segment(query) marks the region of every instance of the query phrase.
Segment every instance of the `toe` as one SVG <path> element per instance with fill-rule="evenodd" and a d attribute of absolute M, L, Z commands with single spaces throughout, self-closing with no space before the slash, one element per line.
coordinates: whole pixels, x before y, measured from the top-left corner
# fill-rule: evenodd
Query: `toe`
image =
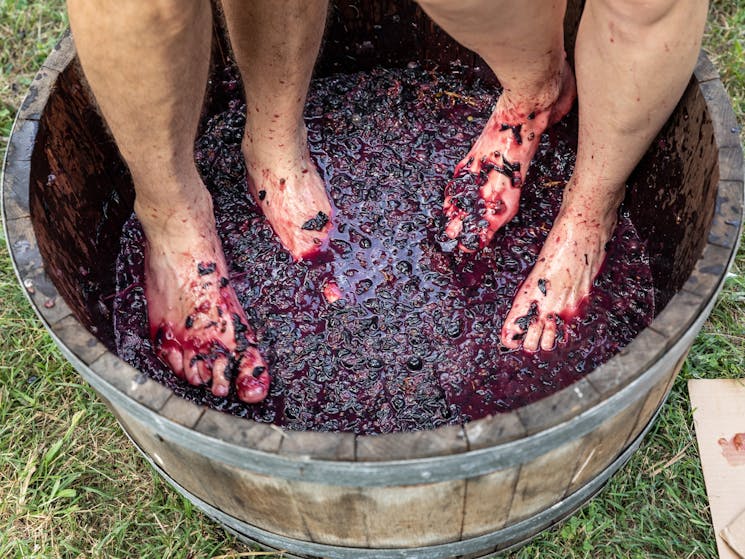
<path fill-rule="evenodd" d="M 192 350 L 185 351 L 183 357 L 185 378 L 188 383 L 199 387 L 203 382 L 198 368 L 199 362 L 194 351 Z"/>
<path fill-rule="evenodd" d="M 226 376 L 226 371 L 229 361 L 227 357 L 221 356 L 215 359 L 212 370 L 212 393 L 216 396 L 221 397 L 225 397 L 229 394 L 230 383 Z"/>
<path fill-rule="evenodd" d="M 508 316 L 508 318 L 503 327 L 501 333 L 501 341 L 504 346 L 510 349 L 517 349 L 521 345 L 524 334 Z"/>
<path fill-rule="evenodd" d="M 529 352 L 537 352 L 544 328 L 544 321 L 540 319 L 530 325 L 523 341 L 523 349 Z"/>
<path fill-rule="evenodd" d="M 452 239 L 456 239 L 460 234 L 463 228 L 463 219 L 459 216 L 454 216 L 447 224 L 445 229 L 445 233 L 448 237 Z"/>
<path fill-rule="evenodd" d="M 270 381 L 270 377 L 265 363 L 258 352 L 253 348 L 249 348 L 244 354 L 240 364 L 240 368 L 236 382 L 236 388 L 239 399 L 247 403 L 255 403 L 259 402 L 265 398 L 268 392 Z"/>
<path fill-rule="evenodd" d="M 207 384 L 212 377 L 212 372 L 211 372 L 209 364 L 203 360 L 199 360 L 197 363 L 197 368 L 199 375 L 202 384 Z"/>
<path fill-rule="evenodd" d="M 501 333 L 501 340 L 503 345 L 510 349 L 516 349 L 520 346 L 526 334 L 526 329 L 521 328 L 521 323 L 530 310 L 530 303 L 523 303 L 522 300 L 528 300 L 527 296 L 520 291 L 505 319 Z"/>
<path fill-rule="evenodd" d="M 185 375 L 183 363 L 184 361 L 182 351 L 174 349 L 165 353 L 164 358 L 167 364 L 174 374 L 179 378 L 184 379 Z"/>
<path fill-rule="evenodd" d="M 545 351 L 549 351 L 553 350 L 555 346 L 557 326 L 555 318 L 553 315 L 549 315 L 545 321 L 543 332 L 541 339 L 541 349 Z"/>

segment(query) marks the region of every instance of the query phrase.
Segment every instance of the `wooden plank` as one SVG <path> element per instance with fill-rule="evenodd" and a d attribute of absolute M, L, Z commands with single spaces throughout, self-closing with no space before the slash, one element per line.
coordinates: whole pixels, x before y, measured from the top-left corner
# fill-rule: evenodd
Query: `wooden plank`
<path fill-rule="evenodd" d="M 458 541 L 460 537 L 465 493 L 465 479 L 446 482 L 408 486 L 362 488 L 361 494 L 365 501 L 367 512 L 364 517 L 370 547 L 416 547 Z"/>
<path fill-rule="evenodd" d="M 138 422 L 118 409 L 117 417 L 125 429 L 144 451 L 170 476 L 191 493 L 227 514 L 245 522 L 287 537 L 307 539 L 309 535 L 291 497 L 287 482 L 281 479 L 250 472 L 219 463 L 198 451 L 178 445 L 162 438 L 153 429 Z"/>
<path fill-rule="evenodd" d="M 54 69 L 42 67 L 35 76 L 24 99 L 21 104 L 18 115 L 18 118 L 29 120 L 39 120 L 48 98 L 54 87 L 54 84 L 60 72 Z"/>
<path fill-rule="evenodd" d="M 285 455 L 304 456 L 319 460 L 350 461 L 355 461 L 355 435 L 351 433 L 341 433 L 285 431 L 279 453 Z"/>
<path fill-rule="evenodd" d="M 147 426 L 133 418 L 125 409 L 109 405 L 112 412 L 126 433 L 132 438 L 142 451 L 181 485 L 201 498 L 205 497 L 202 487 L 202 479 L 205 475 L 203 458 L 199 456 L 188 456 L 181 453 L 178 447 L 167 442 L 156 432 L 152 426 Z"/>
<path fill-rule="evenodd" d="M 356 457 L 358 461 L 380 461 L 410 459 L 455 454 L 468 451 L 468 447 L 465 432 L 461 425 L 455 426 L 444 426 L 432 431 L 426 431 L 403 433 L 396 433 L 380 435 L 358 436 L 357 441 Z"/>
<path fill-rule="evenodd" d="M 666 340 L 665 347 L 671 347 L 689 329 L 691 325 L 700 315 L 708 301 L 698 294 L 685 291 L 678 292 L 656 318 L 651 326 L 655 331 L 663 335 Z"/>
<path fill-rule="evenodd" d="M 26 217 L 6 221 L 6 225 L 11 256 L 20 276 L 21 282 L 36 309 L 49 325 L 58 322 L 71 314 L 71 309 L 60 295 L 44 269 L 42 259 L 37 247 L 32 224 L 30 217 Z"/>
<path fill-rule="evenodd" d="M 577 463 L 577 468 L 573 475 L 566 494 L 573 493 L 581 488 L 598 475 L 614 461 L 621 453 L 625 449 L 630 433 L 643 406 L 643 400 L 639 400 L 614 416 L 607 419 L 593 431 L 585 436 L 580 446 L 580 452 Z"/>
<path fill-rule="evenodd" d="M 331 545 L 357 547 L 365 547 L 370 544 L 367 532 L 366 517 L 373 513 L 369 508 L 369 501 L 358 488 L 290 481 L 288 488 L 313 542 Z"/>
<path fill-rule="evenodd" d="M 718 80 L 720 76 L 718 71 L 709 58 L 706 52 L 702 49 L 700 50 L 694 72 L 695 79 L 700 83 L 713 80 Z"/>
<path fill-rule="evenodd" d="M 732 249 L 722 247 L 707 243 L 700 258 L 696 263 L 693 271 L 683 287 L 684 290 L 697 294 L 706 298 L 711 297 L 726 273 L 727 264 L 732 253 Z"/>
<path fill-rule="evenodd" d="M 252 421 L 210 409 L 206 409 L 196 425 L 195 430 L 206 435 L 240 446 L 262 451 L 274 453 L 278 452 L 284 435 L 283 430 L 276 426 Z"/>
<path fill-rule="evenodd" d="M 704 244 L 702 232 L 707 229 L 713 212 L 716 195 L 718 151 L 710 112 L 699 85 L 694 80 L 689 85 L 672 116 L 665 125 L 629 179 L 630 190 L 627 199 L 627 206 L 642 238 L 646 241 L 655 288 L 657 308 L 662 308 L 687 280 Z M 667 177 L 666 183 L 661 185 L 658 177 Z"/>
<path fill-rule="evenodd" d="M 75 49 L 72 37 L 69 29 L 67 29 L 44 62 L 42 66 L 59 72 L 63 71 L 75 56 Z"/>
<path fill-rule="evenodd" d="M 7 146 L 6 155 L 7 160 L 30 161 L 34 147 L 34 143 L 39 126 L 38 120 L 21 119 L 15 121 L 11 137 Z"/>
<path fill-rule="evenodd" d="M 51 328 L 69 350 L 77 356 L 85 363 L 89 365 L 102 356 L 108 350 L 97 338 L 86 329 L 82 325 L 74 316 L 70 315 L 51 325 Z"/>
<path fill-rule="evenodd" d="M 743 182 L 721 181 L 719 183 L 714 215 L 707 239 L 709 243 L 719 246 L 732 249 L 736 246 L 741 228 L 743 208 Z"/>
<path fill-rule="evenodd" d="M 523 465 L 520 471 L 508 517 L 508 523 L 514 523 L 532 516 L 537 513 L 546 509 L 563 499 L 575 469 L 582 439 L 575 439 L 546 453 Z"/>
<path fill-rule="evenodd" d="M 712 80 L 700 84 L 701 91 L 706 101 L 714 127 L 714 132 L 717 145 L 720 149 L 727 146 L 740 146 L 740 141 L 739 136 L 740 128 L 731 105 L 731 102 L 720 80 Z"/>
<path fill-rule="evenodd" d="M 3 187 L 3 203 L 4 219 L 7 220 L 30 216 L 29 205 L 29 189 L 30 161 L 7 157 L 2 179 Z"/>
<path fill-rule="evenodd" d="M 649 391 L 642 407 L 638 413 L 634 427 L 631 431 L 625 446 L 627 446 L 633 442 L 652 419 L 655 413 L 669 393 L 674 383 L 676 377 L 686 358 L 686 354 L 680 357 L 676 363 L 671 366 L 667 375 L 659 380 Z"/>
<path fill-rule="evenodd" d="M 113 337 L 105 306 L 97 296 L 114 292 L 113 260 L 117 254 L 121 225 L 132 210 L 132 197 L 126 193 L 129 176 L 115 146 L 106 134 L 104 126 L 81 83 L 78 68 L 70 67 L 58 76 L 53 94 L 49 97 L 42 119 L 38 122 L 37 147 L 33 152 L 29 181 L 29 211 L 34 217 L 35 242 L 44 258 L 46 270 L 80 321 L 88 327 L 97 327 L 101 336 L 113 344 Z M 99 285 L 102 293 L 94 293 L 90 286 Z"/>
<path fill-rule="evenodd" d="M 171 390 L 138 371 L 110 352 L 107 352 L 90 364 L 90 368 L 104 380 L 131 398 L 155 411 L 160 410 L 171 395 Z"/>
<path fill-rule="evenodd" d="M 472 450 L 494 446 L 501 444 L 523 437 L 525 434 L 525 429 L 517 413 L 513 412 L 488 416 L 482 419 L 466 423 L 465 430 L 469 449 Z"/>
<path fill-rule="evenodd" d="M 204 412 L 206 408 L 189 401 L 185 399 L 172 394 L 158 413 L 165 418 L 189 428 L 194 428 Z"/>
<path fill-rule="evenodd" d="M 743 150 L 742 146 L 727 146 L 719 148 L 719 181 L 732 181 L 742 183 L 745 179 L 745 165 L 743 162 Z M 743 196 L 741 191 L 738 197 L 740 204 L 742 204 Z M 736 212 L 739 214 L 741 210 Z"/>
<path fill-rule="evenodd" d="M 739 379 L 697 379 L 688 381 L 688 386 L 696 435 L 718 551 L 720 559 L 734 559 L 739 557 L 722 538 L 720 531 L 737 518 L 745 506 L 745 451 L 734 448 L 732 441 L 735 435 L 745 432 L 745 378 Z"/>
<path fill-rule="evenodd" d="M 517 409 L 518 414 L 526 430 L 527 435 L 537 433 L 564 422 L 572 418 L 600 401 L 600 394 L 586 378 L 582 378 L 571 385 L 543 399 Z"/>
<path fill-rule="evenodd" d="M 642 331 L 639 335 L 616 356 L 589 374 L 586 378 L 600 394 L 610 395 L 640 376 L 662 352 L 666 341 L 663 335 L 647 328 Z"/>
<path fill-rule="evenodd" d="M 518 466 L 497 471 L 485 475 L 467 479 L 462 532 L 462 539 L 470 538 L 486 534 L 503 528 L 507 522 L 520 468 Z"/>

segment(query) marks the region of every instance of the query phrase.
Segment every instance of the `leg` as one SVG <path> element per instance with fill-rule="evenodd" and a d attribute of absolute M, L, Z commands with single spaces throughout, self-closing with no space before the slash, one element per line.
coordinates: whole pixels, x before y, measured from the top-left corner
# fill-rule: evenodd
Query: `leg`
<path fill-rule="evenodd" d="M 321 41 L 327 9 L 327 0 L 284 0 L 280 2 L 223 0 L 232 45 L 242 76 L 247 99 L 247 121 L 243 144 L 243 150 L 247 165 L 249 190 L 283 244 L 297 258 L 307 257 L 318 251 L 330 228 L 331 209 L 324 183 L 311 160 L 308 151 L 303 113 L 308 86 Z"/>
<path fill-rule="evenodd" d="M 227 264 L 216 232 L 211 199 L 197 172 L 192 152 L 207 76 L 211 30 L 211 11 L 208 1 L 183 3 L 176 1 L 132 2 L 69 0 L 68 8 L 76 45 L 87 79 L 132 175 L 136 192 L 135 210 L 147 237 L 145 275 L 149 322 L 155 350 L 177 375 L 196 385 L 210 383 L 213 394 L 227 396 L 231 377 L 237 374 L 236 385 L 239 397 L 248 402 L 260 401 L 266 394 L 269 382 L 266 365 L 256 349 L 244 312 L 229 281 Z"/>
<path fill-rule="evenodd" d="M 642 2 L 634 0 L 588 0 L 579 29 L 576 51 L 576 66 L 580 114 L 578 155 L 574 173 L 565 190 L 562 207 L 533 270 L 519 290 L 502 331 L 502 342 L 509 347 L 517 347 L 522 339 L 525 350 L 553 349 L 557 333 L 557 317 L 566 320 L 577 313 L 604 261 L 605 247 L 615 226 L 618 207 L 623 198 L 625 181 L 675 107 L 690 79 L 701 43 L 707 10 L 707 0 L 659 0 Z M 518 320 L 527 315 L 529 325 L 526 332 L 519 325 Z"/>
<path fill-rule="evenodd" d="M 496 74 L 504 90 L 483 132 L 470 151 L 455 169 L 455 180 L 446 188 L 444 210 L 447 218 L 446 235 L 459 239 L 461 250 L 473 251 L 483 247 L 491 240 L 495 232 L 514 217 L 518 210 L 521 186 L 537 147 L 542 131 L 568 113 L 575 98 L 574 79 L 565 58 L 563 42 L 563 18 L 566 0 L 532 0 L 522 1 L 500 0 L 468 0 L 462 3 L 443 0 L 419 0 L 422 7 L 433 19 L 457 40 L 480 55 Z"/>

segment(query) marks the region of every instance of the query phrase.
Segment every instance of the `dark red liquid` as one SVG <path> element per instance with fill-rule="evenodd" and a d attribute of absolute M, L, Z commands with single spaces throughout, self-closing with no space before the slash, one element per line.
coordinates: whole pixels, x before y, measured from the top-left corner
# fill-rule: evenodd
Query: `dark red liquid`
<path fill-rule="evenodd" d="M 237 98 L 227 112 L 212 117 L 197 142 L 197 162 L 214 197 L 217 221 L 234 285 L 270 365 L 273 380 L 268 398 L 259 405 L 247 405 L 234 398 L 220 399 L 180 381 L 155 357 L 148 341 L 143 289 L 127 287 L 142 281 L 142 233 L 134 217 L 125 227 L 118 263 L 118 288 L 124 291 L 114 304 L 117 345 L 121 357 L 186 398 L 238 415 L 297 429 L 374 433 L 423 429 L 472 420 L 525 405 L 567 386 L 610 358 L 652 320 L 654 310 L 652 281 L 645 249 L 625 213 L 609 246 L 606 264 L 580 316 L 569 323 L 569 339 L 552 352 L 507 351 L 500 346 L 499 333 L 517 287 L 530 270 L 560 205 L 562 188 L 573 168 L 576 139 L 576 116 L 574 112 L 544 135 L 523 187 L 521 210 L 485 250 L 472 255 L 454 251 L 454 243 L 441 235 L 443 190 L 455 166 L 485 125 L 497 93 L 476 84 L 465 87 L 457 72 L 435 76 L 416 68 L 336 76 L 313 81 L 306 110 L 311 151 L 326 180 L 335 209 L 329 249 L 314 261 L 292 262 L 247 194 L 240 144 L 245 109 Z M 322 292 L 336 283 L 343 297 L 330 304 Z M 232 88 L 234 74 L 227 70 L 224 85 Z"/>

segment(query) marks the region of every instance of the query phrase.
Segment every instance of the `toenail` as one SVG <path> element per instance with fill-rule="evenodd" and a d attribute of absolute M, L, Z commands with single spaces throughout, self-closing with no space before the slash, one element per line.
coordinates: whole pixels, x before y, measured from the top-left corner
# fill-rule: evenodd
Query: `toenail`
<path fill-rule="evenodd" d="M 255 366 L 251 373 L 254 378 L 259 378 L 264 371 L 265 373 L 266 367 L 262 366 Z"/>

